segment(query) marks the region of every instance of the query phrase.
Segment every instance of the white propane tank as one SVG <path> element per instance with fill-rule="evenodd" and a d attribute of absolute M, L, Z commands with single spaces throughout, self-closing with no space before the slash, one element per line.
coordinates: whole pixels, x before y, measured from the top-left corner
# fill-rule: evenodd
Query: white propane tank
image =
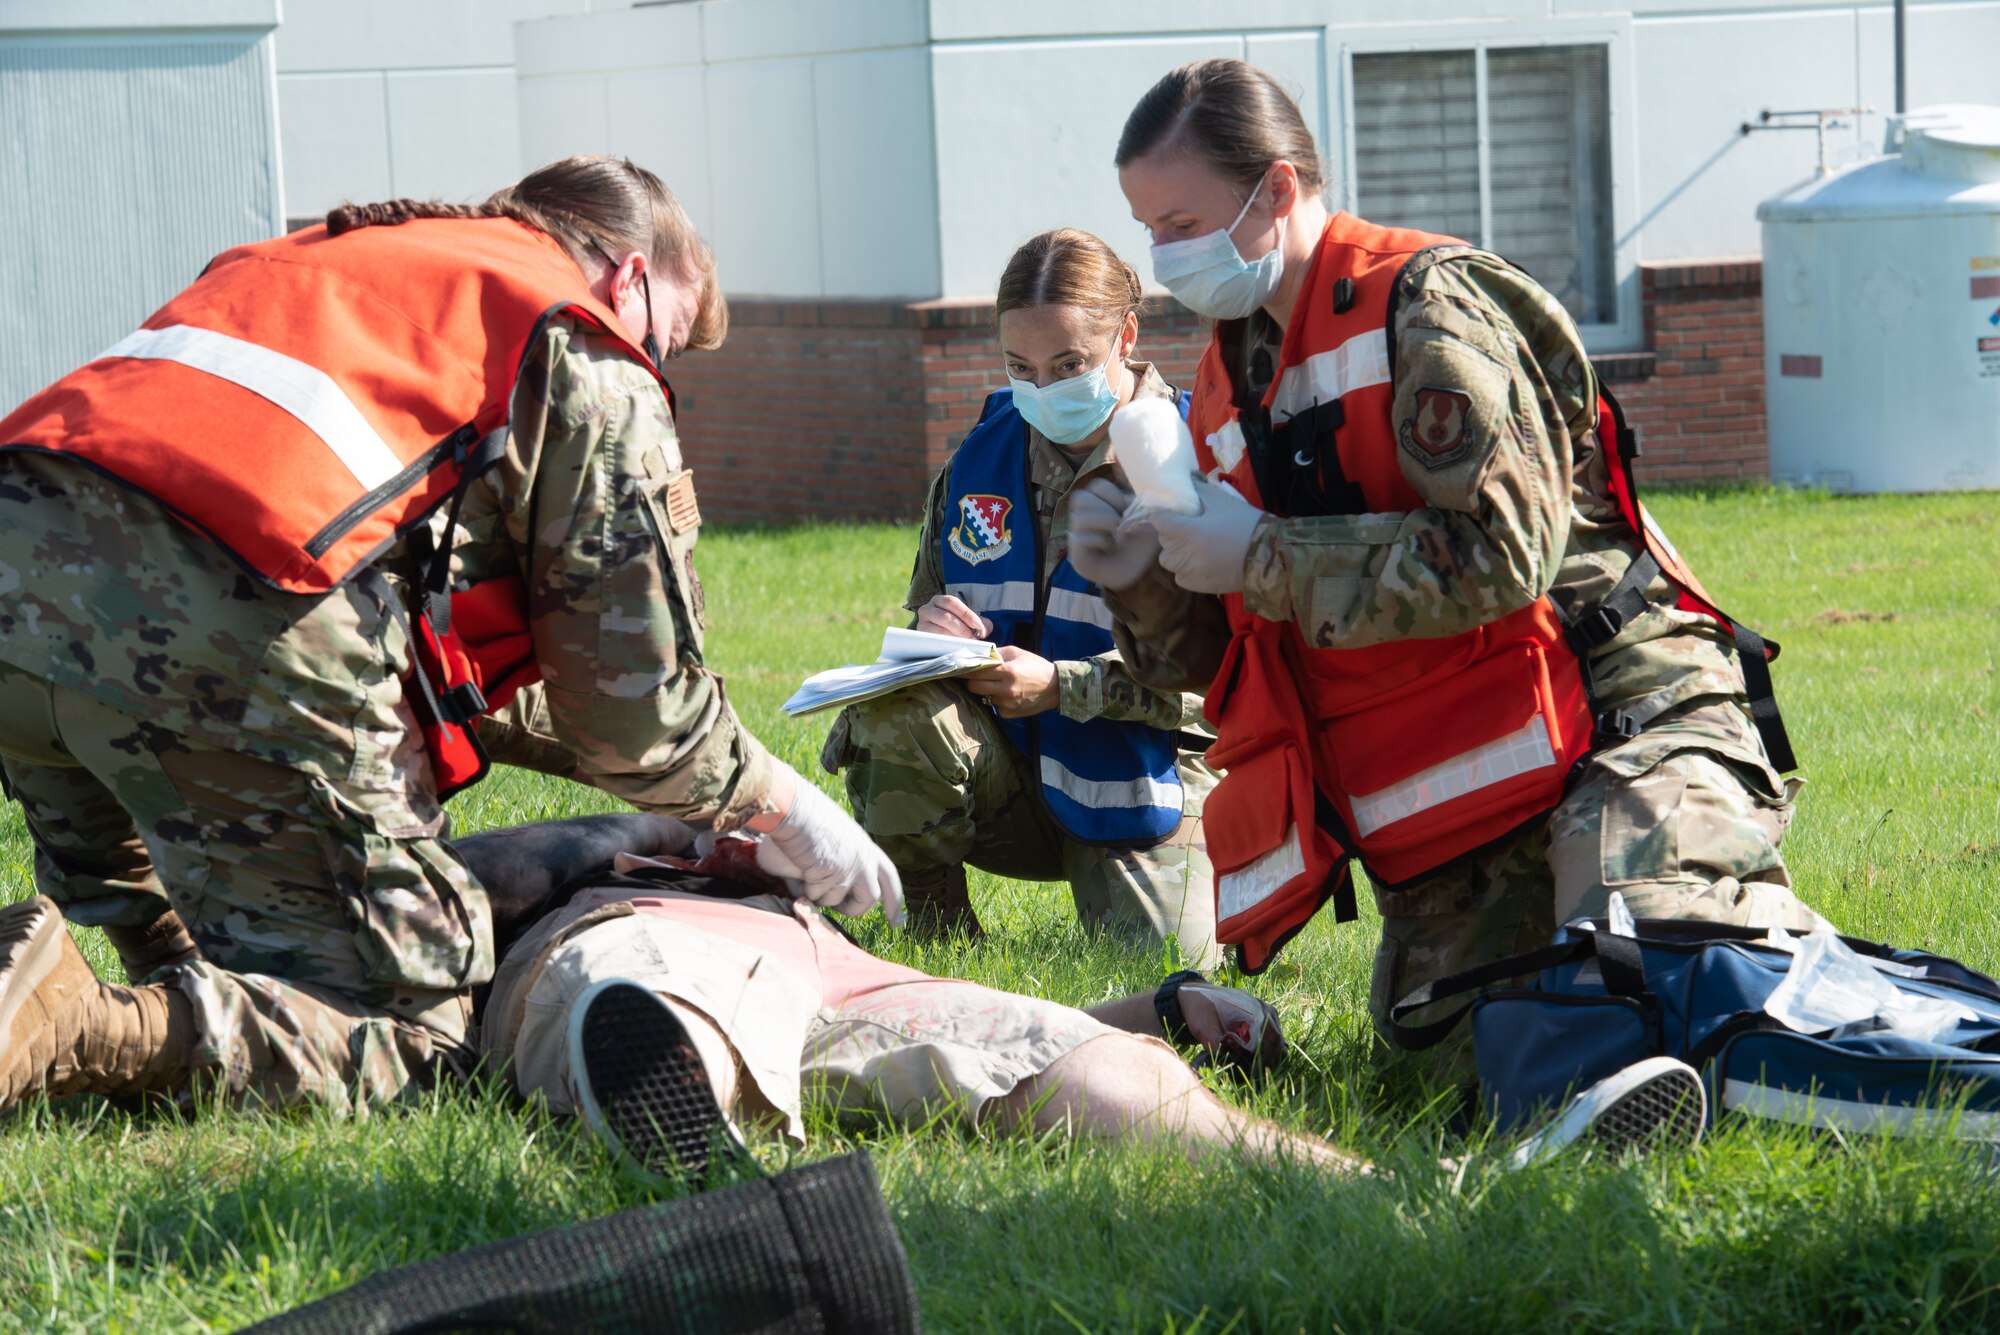
<path fill-rule="evenodd" d="M 1902 119 L 1900 152 L 1814 179 L 1761 205 L 1765 356 L 1771 471 L 1774 479 L 1846 492 L 1907 492 L 2000 488 L 2000 108 L 1953 105 L 1911 112 Z"/>

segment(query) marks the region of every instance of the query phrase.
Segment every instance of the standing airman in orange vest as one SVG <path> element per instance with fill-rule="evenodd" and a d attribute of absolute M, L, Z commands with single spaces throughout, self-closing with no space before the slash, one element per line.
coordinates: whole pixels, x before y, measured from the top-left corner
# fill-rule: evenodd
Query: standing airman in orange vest
<path fill-rule="evenodd" d="M 492 757 L 571 776 L 655 814 L 766 832 L 798 894 L 850 913 L 899 905 L 895 869 L 838 806 L 766 752 L 737 720 L 703 654 L 704 602 L 692 555 L 701 520 L 662 368 L 667 357 L 720 344 L 727 322 L 710 252 L 667 187 L 629 161 L 577 157 L 545 167 L 479 205 L 345 204 L 321 226 L 227 252 L 138 331 L 0 420 L 0 759 L 36 848 L 37 897 L 0 911 L 0 1109 L 30 1091 L 140 1094 L 208 1083 L 278 1103 L 380 1101 L 471 1066 L 471 994 L 494 970 L 493 906 L 451 843 L 441 797 L 481 776 Z M 135 986 L 100 983 L 68 937 L 63 920 L 106 928 Z"/>
<path fill-rule="evenodd" d="M 1153 275 L 1185 304 L 1218 322 L 1197 376 L 1189 422 L 1201 471 L 1199 513 L 1142 513 L 1104 483 L 1072 502 L 1072 561 L 1108 586 L 1125 661 L 1149 686 L 1202 691 L 1219 738 L 1208 759 L 1228 772 L 1206 807 L 1220 935 L 1256 970 L 1329 899 L 1351 918 L 1350 860 L 1367 868 L 1383 921 L 1370 1008 L 1386 1036 L 1390 1004 L 1427 980 L 1544 944 L 1560 920 L 1604 913 L 1615 890 L 1635 915 L 1809 928 L 1821 920 L 1794 895 L 1778 848 L 1792 814 L 1789 749 L 1770 697 L 1766 644 L 1720 611 L 1637 502 L 1630 441 L 1563 305 L 1513 265 L 1451 238 L 1379 225 L 1325 208 L 1319 154 L 1296 105 L 1265 72 L 1221 58 L 1175 69 L 1142 98 L 1125 124 L 1116 159 L 1132 214 L 1151 231 Z"/>

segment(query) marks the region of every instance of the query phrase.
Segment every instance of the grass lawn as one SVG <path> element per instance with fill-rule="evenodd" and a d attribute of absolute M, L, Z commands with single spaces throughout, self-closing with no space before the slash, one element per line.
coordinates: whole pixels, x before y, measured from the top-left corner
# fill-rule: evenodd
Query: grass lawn
<path fill-rule="evenodd" d="M 1764 1127 L 1723 1126 L 1699 1153 L 1624 1166 L 1567 1161 L 1518 1175 L 1498 1172 L 1487 1146 L 1447 1137 L 1442 1099 L 1369 1065 L 1365 996 L 1374 925 L 1320 921 L 1255 985 L 1283 1011 L 1295 1053 L 1282 1078 L 1235 1098 L 1388 1162 L 1393 1181 L 1333 1182 L 1060 1141 L 812 1121 L 810 1156 L 868 1148 L 911 1257 L 928 1325 L 936 1330 L 1063 1331 L 1982 1330 L 2000 1329 L 2000 1181 L 1989 1158 L 1943 1142 L 1843 1142 Z M 642 1202 L 573 1128 L 454 1092 L 365 1119 L 213 1114 L 174 1124 L 73 1105 L 32 1111 L 0 1126 L 0 1329 L 229 1330 L 343 1286 L 371 1271 Z M 1663 495 L 1656 513 L 1725 604 L 1785 643 L 1779 693 L 1809 780 L 1787 849 L 1805 896 L 1851 933 L 1954 953 L 1987 970 L 2000 969 L 2000 581 L 2000 496 L 1840 499 L 1754 490 Z M 803 773 L 813 774 L 826 720 L 784 721 L 776 707 L 807 671 L 872 653 L 880 626 L 896 615 L 914 533 L 871 527 L 709 534 L 700 550 L 713 628 L 709 652 L 751 728 Z M 1163 961 L 1084 938 L 1061 889 L 978 877 L 973 888 L 994 939 L 980 947 L 914 948 L 873 919 L 859 925 L 864 944 L 905 963 L 1082 1004 L 1157 982 Z M 609 808 L 579 787 L 508 772 L 456 801 L 460 830 Z M 30 893 L 30 852 L 12 805 L 0 819 L 0 898 Z M 101 970 L 119 976 L 97 932 L 80 933 Z M 1455 1173 L 1434 1166 L 1439 1152 L 1466 1156 Z"/>

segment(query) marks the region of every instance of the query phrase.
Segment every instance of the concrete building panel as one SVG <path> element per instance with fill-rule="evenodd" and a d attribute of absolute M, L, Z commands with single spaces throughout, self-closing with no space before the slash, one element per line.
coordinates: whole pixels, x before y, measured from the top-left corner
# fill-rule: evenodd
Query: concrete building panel
<path fill-rule="evenodd" d="M 820 55 L 924 45 L 929 39 L 926 0 L 754 0 L 703 0 L 704 59 L 716 63 Z"/>
<path fill-rule="evenodd" d="M 603 80 L 607 131 L 602 150 L 627 157 L 663 178 L 700 229 L 707 230 L 714 211 L 705 71 L 699 66 L 682 67 L 610 76 Z M 593 150 L 580 139 L 550 158 Z"/>
<path fill-rule="evenodd" d="M 521 164 L 527 169 L 579 152 L 609 152 L 612 139 L 609 123 L 607 79 L 593 73 L 572 76 L 520 79 L 517 89 L 517 109 Z"/>
<path fill-rule="evenodd" d="M 914 47 L 822 58 L 814 66 L 814 115 L 824 291 L 829 295 L 881 295 L 921 299 L 935 295 L 941 282 L 938 184 L 932 136 L 930 62 L 924 49 Z"/>
<path fill-rule="evenodd" d="M 279 74 L 366 70 L 510 67 L 514 61 L 511 26 L 516 22 L 607 7 L 599 0 L 284 0 L 282 25 L 277 41 Z"/>
<path fill-rule="evenodd" d="M 1412 6 L 1403 0 L 1342 0 L 1338 5 L 1322 0 L 1236 0 L 1221 6 L 1210 0 L 1158 0 L 1143 7 L 1072 0 L 1019 0 L 1003 5 L 984 0 L 930 0 L 933 41 L 987 40 L 1036 37 L 1155 36 L 1205 32 L 1225 27 L 1241 30 L 1346 26 L 1377 23 L 1404 24 L 1425 19 L 1445 6 Z M 1447 10 L 1450 20 L 1546 17 L 1550 0 L 1457 0 Z"/>
<path fill-rule="evenodd" d="M 386 77 L 390 162 L 393 191 L 399 195 L 460 201 L 477 200 L 517 179 L 521 171 L 515 81 L 511 69 L 424 72 L 391 71 Z"/>
<path fill-rule="evenodd" d="M 628 72 L 639 69 L 702 64 L 704 16 L 707 6 L 698 3 L 648 4 L 624 11 L 592 12 L 586 20 L 550 19 L 520 22 L 514 32 L 514 60 L 517 73 L 524 81 L 547 76 Z"/>
<path fill-rule="evenodd" d="M 782 60 L 711 66 L 708 70 L 710 160 L 730 167 L 714 173 L 713 200 L 705 233 L 715 247 L 719 265 L 730 277 L 731 293 L 780 296 L 817 296 L 826 294 L 823 270 L 818 145 L 810 129 L 815 112 L 812 60 Z"/>
<path fill-rule="evenodd" d="M 1077 225 L 1110 242 L 1150 282 L 1146 238 L 1119 189 L 1114 163 L 1117 139 L 1133 103 L 1163 72 L 1185 61 L 1212 56 L 1243 56 L 1243 37 L 1231 32 L 1190 37 L 976 44 L 937 47 L 933 63 L 933 92 L 937 118 L 942 296 L 989 295 L 1008 256 L 1024 239 L 1050 227 Z"/>
<path fill-rule="evenodd" d="M 1814 172 L 1816 136 L 1804 130 L 1741 134 L 1741 125 L 1764 110 L 1855 106 L 1859 83 L 1853 10 L 1820 10 L 1751 16 L 1720 16 L 1635 22 L 1639 128 L 1640 215 L 1627 228 L 1637 234 L 1642 260 L 1756 254 L 1759 244 L 1755 205 Z M 1850 149 L 1858 139 L 1853 130 L 1837 133 L 1831 147 Z"/>
<path fill-rule="evenodd" d="M 388 131 L 387 91 L 383 73 L 370 72 L 282 77 L 277 81 L 280 121 L 284 143 L 285 194 L 292 218 L 313 218 L 343 200 L 375 200 L 389 197 L 393 192 Z"/>

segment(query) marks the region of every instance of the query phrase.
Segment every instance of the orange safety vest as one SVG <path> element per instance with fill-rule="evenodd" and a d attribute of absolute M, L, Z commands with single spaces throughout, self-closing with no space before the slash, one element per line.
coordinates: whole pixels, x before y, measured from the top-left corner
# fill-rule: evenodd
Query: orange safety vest
<path fill-rule="evenodd" d="M 1257 973 L 1330 897 L 1341 920 L 1356 917 L 1348 861 L 1357 857 L 1379 886 L 1404 884 L 1523 828 L 1558 805 L 1573 773 L 1602 740 L 1637 735 L 1629 720 L 1595 711 L 1584 656 L 1646 608 L 1644 590 L 1662 570 L 1680 590 L 1679 605 L 1713 616 L 1735 630 L 1758 720 L 1775 764 L 1793 766 L 1769 693 L 1766 642 L 1723 616 L 1639 505 L 1630 464 L 1636 450 L 1616 405 L 1606 395 L 1600 403 L 1599 438 L 1611 464 L 1612 490 L 1642 552 L 1614 593 L 1592 607 L 1563 609 L 1549 597 L 1465 633 L 1347 648 L 1313 647 L 1295 622 L 1273 622 L 1249 613 L 1240 594 L 1225 599 L 1233 634 L 1205 704 L 1218 735 L 1207 760 L 1227 773 L 1203 809 L 1216 879 L 1218 938 L 1237 947 L 1244 969 Z M 1219 325 L 1198 369 L 1189 421 L 1202 467 L 1276 515 L 1398 513 L 1425 506 L 1401 473 L 1393 404 L 1394 301 L 1405 266 L 1430 246 L 1463 244 L 1421 232 L 1380 227 L 1343 213 L 1330 220 L 1306 277 L 1266 395 L 1247 409 L 1235 402 L 1242 322 Z M 1433 402 L 1439 449 L 1457 445 L 1451 400 Z"/>
<path fill-rule="evenodd" d="M 227 251 L 135 333 L 21 405 L 0 423 L 0 450 L 38 451 L 72 457 L 147 495 L 275 590 L 319 594 L 343 585 L 449 501 L 452 532 L 467 483 L 501 457 L 518 369 L 549 318 L 562 314 L 618 339 L 640 364 L 657 371 L 588 288 L 577 266 L 551 237 L 510 220 L 425 219 L 330 237 L 322 226 Z M 413 634 L 414 680 L 430 715 L 424 729 L 439 792 L 446 795 L 482 777 L 488 764 L 470 723 L 538 678 L 518 575 L 451 592 L 448 536 L 440 550 L 422 552 L 424 607 Z"/>

